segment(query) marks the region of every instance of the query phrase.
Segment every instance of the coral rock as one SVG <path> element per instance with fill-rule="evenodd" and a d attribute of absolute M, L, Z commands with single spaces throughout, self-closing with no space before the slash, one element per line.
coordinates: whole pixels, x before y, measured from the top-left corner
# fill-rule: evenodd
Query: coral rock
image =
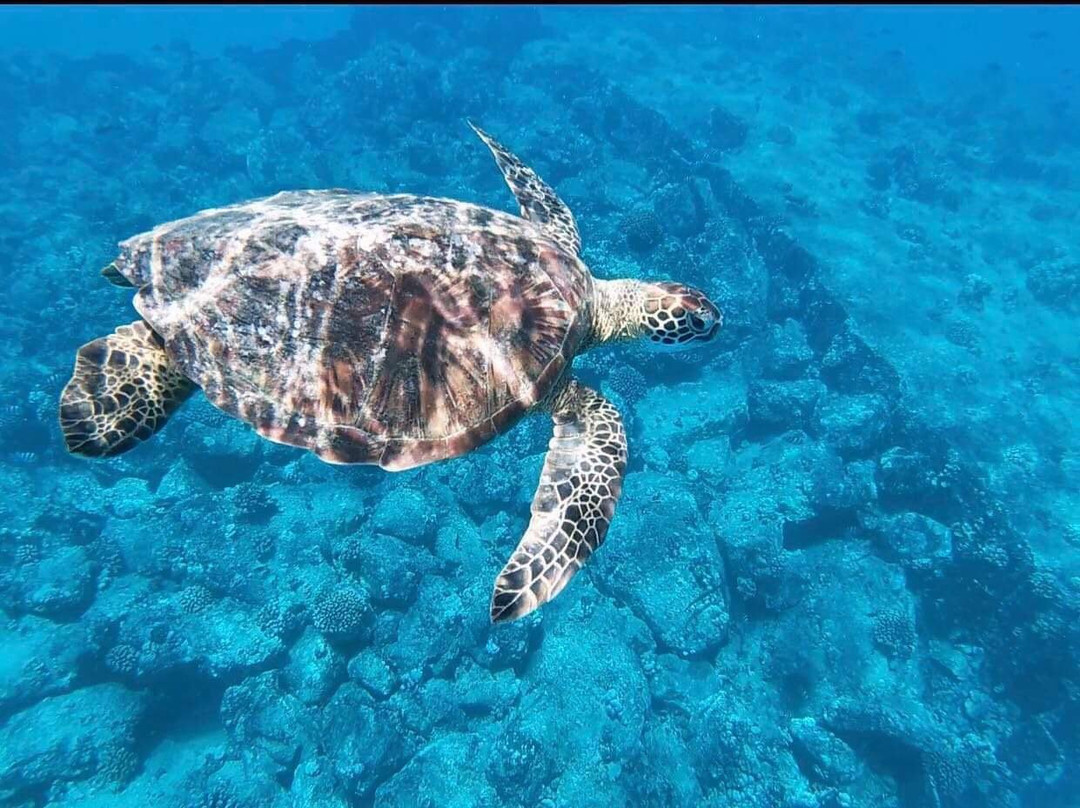
<path fill-rule="evenodd" d="M 117 684 L 98 685 L 44 699 L 32 707 L 11 717 L 0 730 L 0 794 L 41 791 L 56 783 L 86 779 L 108 766 L 108 756 L 120 748 L 130 749 L 136 738 L 146 709 L 143 697 Z"/>
<path fill-rule="evenodd" d="M 623 503 L 652 502 L 652 507 L 626 507 L 612 527 L 610 540 L 602 550 L 603 564 L 597 558 L 597 573 L 603 576 L 606 586 L 616 593 L 651 627 L 662 646 L 687 656 L 702 655 L 726 641 L 729 625 L 723 559 L 691 492 L 674 477 L 651 473 L 638 473 L 627 476 Z"/>

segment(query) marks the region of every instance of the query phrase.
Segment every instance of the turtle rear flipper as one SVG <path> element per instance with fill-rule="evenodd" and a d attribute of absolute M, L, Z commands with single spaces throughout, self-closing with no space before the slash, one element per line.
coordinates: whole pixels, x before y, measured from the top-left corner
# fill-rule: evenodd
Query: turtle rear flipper
<path fill-rule="evenodd" d="M 604 540 L 621 491 L 627 460 L 627 436 L 617 409 L 600 394 L 571 380 L 551 406 L 555 427 L 532 506 L 532 516 L 526 532 L 496 580 L 491 603 L 491 622 L 516 620 L 556 597 Z"/>
<path fill-rule="evenodd" d="M 119 327 L 112 335 L 94 340 L 78 349 L 73 377 L 64 388 L 60 403 L 60 423 L 67 448 L 72 453 L 94 457 L 120 454 L 132 448 L 155 433 L 193 390 L 194 384 L 172 367 L 158 336 L 141 320 L 129 325 Z"/>

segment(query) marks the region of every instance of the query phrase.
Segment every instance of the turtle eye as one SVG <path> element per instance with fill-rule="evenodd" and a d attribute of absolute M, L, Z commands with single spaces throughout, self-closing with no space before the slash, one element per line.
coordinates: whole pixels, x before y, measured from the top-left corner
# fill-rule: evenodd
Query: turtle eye
<path fill-rule="evenodd" d="M 706 330 L 706 322 L 696 314 L 690 314 L 689 317 L 691 327 L 698 332 L 702 332 Z"/>

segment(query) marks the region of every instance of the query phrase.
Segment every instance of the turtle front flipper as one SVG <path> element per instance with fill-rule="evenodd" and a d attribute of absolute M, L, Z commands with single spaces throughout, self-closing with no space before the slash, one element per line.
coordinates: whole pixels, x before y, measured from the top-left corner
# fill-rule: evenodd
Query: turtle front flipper
<path fill-rule="evenodd" d="M 491 604 L 492 623 L 520 618 L 556 597 L 604 540 L 621 491 L 627 460 L 626 434 L 618 410 L 600 394 L 571 380 L 556 398 L 552 410 L 555 427 L 533 504 L 529 527 L 496 581 Z"/>
<path fill-rule="evenodd" d="M 490 149 L 505 180 L 520 206 L 521 216 L 539 226 L 555 242 L 575 256 L 580 255 L 581 241 L 575 220 L 569 208 L 537 174 L 512 153 L 469 120 L 469 125 Z"/>
<path fill-rule="evenodd" d="M 193 390 L 195 385 L 173 368 L 158 336 L 142 320 L 117 328 L 113 334 L 85 344 L 78 350 L 73 377 L 64 388 L 60 402 L 60 423 L 67 448 L 72 453 L 94 457 L 121 454 L 153 435 Z"/>

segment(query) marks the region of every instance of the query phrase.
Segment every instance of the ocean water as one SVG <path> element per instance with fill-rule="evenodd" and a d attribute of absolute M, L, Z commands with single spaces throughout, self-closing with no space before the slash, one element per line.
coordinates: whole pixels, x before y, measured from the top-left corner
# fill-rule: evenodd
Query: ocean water
<path fill-rule="evenodd" d="M 318 806 L 712 806 L 716 808 L 1005 808 L 1080 806 L 1080 247 L 1079 12 L 1074 8 L 195 8 L 0 8 L 0 481 L 0 806 L 247 808 Z M 607 540 L 556 599 L 520 621 L 490 624 L 492 583 L 525 528 L 552 425 L 541 413 L 467 456 L 400 473 L 325 464 L 309 453 L 266 441 L 195 394 L 152 439 L 115 459 L 79 459 L 65 452 L 56 412 L 79 346 L 135 319 L 131 293 L 100 278 L 122 239 L 200 210 L 292 189 L 333 188 L 436 195 L 518 212 L 490 156 L 464 120 L 472 118 L 535 169 L 574 211 L 584 243 L 582 258 L 598 278 L 672 279 L 704 289 L 725 313 L 720 338 L 691 352 L 657 353 L 640 343 L 598 348 L 575 359 L 574 375 L 619 406 L 631 445 L 625 485 Z"/>

